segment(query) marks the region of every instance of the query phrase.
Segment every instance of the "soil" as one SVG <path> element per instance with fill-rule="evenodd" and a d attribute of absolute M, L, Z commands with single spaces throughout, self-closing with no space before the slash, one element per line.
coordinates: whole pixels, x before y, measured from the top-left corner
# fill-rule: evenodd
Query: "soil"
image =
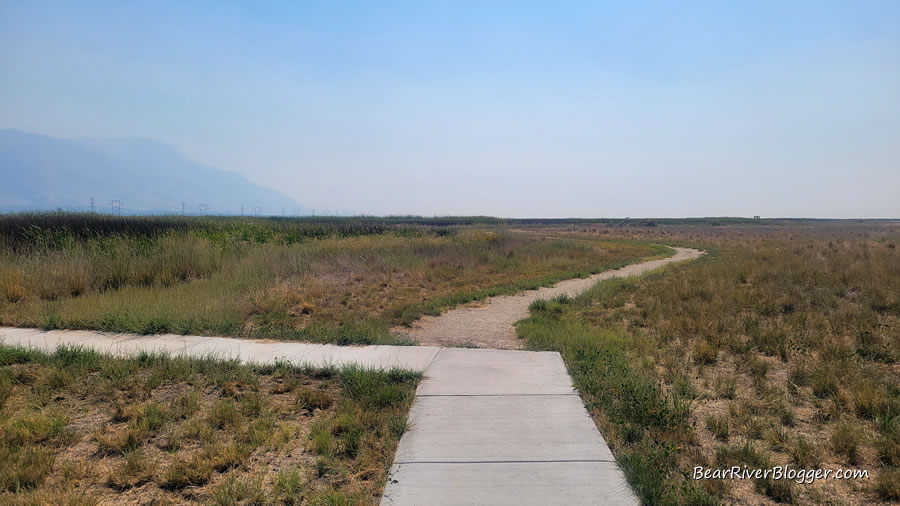
<path fill-rule="evenodd" d="M 518 349 L 524 347 L 524 342 L 517 338 L 513 324 L 529 315 L 528 307 L 535 300 L 552 298 L 559 295 L 576 296 L 589 288 L 599 281 L 617 277 L 637 276 L 670 263 L 695 259 L 705 253 L 698 250 L 685 248 L 672 248 L 677 252 L 673 257 L 629 265 L 619 269 L 605 271 L 586 278 L 565 280 L 553 286 L 527 291 L 516 295 L 491 297 L 486 301 L 455 308 L 437 316 L 424 316 L 408 327 L 398 327 L 392 330 L 394 334 L 407 336 L 422 345 L 454 347 L 471 347 L 495 349 Z"/>

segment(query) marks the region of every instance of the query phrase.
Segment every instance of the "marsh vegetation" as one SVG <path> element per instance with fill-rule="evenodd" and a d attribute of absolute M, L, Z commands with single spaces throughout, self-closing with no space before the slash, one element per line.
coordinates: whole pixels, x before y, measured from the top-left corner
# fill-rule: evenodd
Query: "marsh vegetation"
<path fill-rule="evenodd" d="M 590 411 L 641 499 L 652 504 L 740 502 L 861 504 L 900 501 L 900 250 L 900 228 L 893 222 L 708 220 L 513 222 L 487 219 L 297 220 L 230 218 L 131 218 L 16 215 L 0 221 L 0 324 L 88 328 L 145 333 L 166 332 L 270 337 L 348 343 L 396 342 L 389 329 L 458 304 L 592 273 L 659 254 L 659 244 L 705 249 L 708 256 L 636 279 L 605 281 L 578 297 L 534 302 L 530 317 L 517 325 L 518 335 L 533 349 L 559 350 Z M 311 484 L 310 498 L 347 493 L 371 498 L 379 477 L 359 489 L 339 491 L 347 476 L 382 476 L 392 457 L 391 443 L 351 473 L 341 463 L 359 432 L 347 425 L 361 417 L 338 410 L 344 375 L 302 380 L 303 388 L 277 394 L 280 372 L 255 370 L 256 383 L 235 398 L 215 374 L 203 380 L 202 413 L 242 412 L 243 394 L 273 402 L 288 397 L 312 414 L 301 437 L 318 470 L 340 469 L 337 481 L 291 476 L 259 478 L 239 458 L 241 473 L 219 481 L 215 463 L 205 485 L 167 483 L 165 471 L 178 463 L 158 461 L 148 482 L 166 494 L 200 487 L 208 495 L 252 497 L 279 484 Z M 20 459 L 19 470 L 44 469 L 42 485 L 25 486 L 27 475 L 2 478 L 33 495 L 60 481 L 55 450 L 72 444 L 51 434 L 75 420 L 45 407 L 55 391 L 79 391 L 69 377 L 82 369 L 62 372 L 60 356 L 27 359 L 35 374 L 6 373 L 0 394 L 19 400 L 3 408 L 8 433 L 25 434 L 5 441 L 6 457 Z M 168 444 L 150 426 L 176 426 L 200 437 L 205 430 L 180 417 L 173 399 L 140 398 L 119 415 L 115 394 L 87 402 L 113 410 L 103 432 L 91 433 L 92 454 L 134 474 L 144 467 L 130 452 L 144 444 Z M 767 467 L 787 464 L 797 468 L 858 468 L 870 471 L 868 480 L 821 480 L 811 484 L 766 480 L 691 480 L 692 467 Z M 240 447 L 255 419 L 246 413 L 226 441 L 196 439 L 189 458 L 202 459 L 204 445 L 230 445 L 242 460 L 269 441 Z M 409 400 L 405 394 L 376 407 L 390 412 L 387 434 L 399 435 Z M 143 371 L 137 377 L 150 382 L 156 358 L 124 362 Z M 91 365 L 85 377 L 108 383 L 107 365 Z M 47 415 L 40 423 L 28 421 L 37 412 Z M 182 470 L 206 469 L 198 460 Z M 42 406 L 39 411 L 20 411 L 19 406 Z"/>
<path fill-rule="evenodd" d="M 291 339 L 355 344 L 398 342 L 390 332 L 392 326 L 408 324 L 423 314 L 435 314 L 454 305 L 592 273 L 654 253 L 650 246 L 626 241 L 546 237 L 513 230 L 490 219 L 304 219 L 197 217 L 118 217 L 98 215 L 39 214 L 0 216 L 0 325 L 109 330 L 117 332 L 203 334 Z"/>
<path fill-rule="evenodd" d="M 736 502 L 754 504 L 767 502 L 857 504 L 900 500 L 900 373 L 897 363 L 900 346 L 900 257 L 897 226 L 891 224 L 826 223 L 770 226 L 633 228 L 622 230 L 574 225 L 559 233 L 577 236 L 650 238 L 707 249 L 711 254 L 697 261 L 670 267 L 642 278 L 604 282 L 576 299 L 562 298 L 533 304 L 531 317 L 518 325 L 518 332 L 531 348 L 559 350 L 589 408 L 631 482 L 644 501 L 655 504 Z M 870 470 L 869 480 L 821 480 L 811 484 L 766 480 L 691 480 L 692 467 L 723 468 L 733 465 L 764 468 L 786 464 L 799 468 L 857 468 Z"/>

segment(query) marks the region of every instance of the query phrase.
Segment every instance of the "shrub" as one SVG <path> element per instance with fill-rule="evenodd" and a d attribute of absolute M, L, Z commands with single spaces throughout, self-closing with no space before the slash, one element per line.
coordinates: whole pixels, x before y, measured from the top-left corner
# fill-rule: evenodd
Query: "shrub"
<path fill-rule="evenodd" d="M 769 498 L 779 503 L 793 504 L 795 500 L 793 484 L 788 480 L 760 479 L 762 480 L 756 480 L 755 485 L 756 489 Z"/>
<path fill-rule="evenodd" d="M 124 461 L 112 470 L 108 475 L 106 483 L 112 488 L 121 491 L 138 486 L 152 479 L 153 473 L 153 465 L 141 450 L 135 450 L 124 453 Z"/>
<path fill-rule="evenodd" d="M 858 450 L 863 438 L 863 433 L 861 429 L 858 425 L 846 420 L 842 420 L 832 427 L 831 438 L 832 447 L 836 454 L 844 456 L 850 464 L 859 464 L 859 459 Z"/>
<path fill-rule="evenodd" d="M 712 364 L 716 362 L 718 354 L 718 348 L 713 345 L 706 339 L 700 339 L 696 341 L 694 348 L 694 361 L 700 365 Z"/>
<path fill-rule="evenodd" d="M 900 469 L 894 468 L 884 468 L 877 475 L 874 486 L 874 490 L 883 501 L 896 501 L 900 500 Z"/>
<path fill-rule="evenodd" d="M 301 504 L 303 499 L 302 493 L 303 491 L 303 481 L 300 472 L 297 468 L 281 469 L 276 476 L 274 481 L 273 492 L 276 498 L 284 504 L 289 505 Z"/>
<path fill-rule="evenodd" d="M 785 449 L 793 462 L 801 468 L 808 469 L 819 467 L 822 460 L 822 453 L 820 448 L 803 436 L 797 436 Z"/>
<path fill-rule="evenodd" d="M 727 414 L 721 415 L 710 415 L 706 417 L 705 422 L 707 429 L 718 439 L 725 441 L 729 440 L 729 422 Z"/>
<path fill-rule="evenodd" d="M 51 470 L 55 459 L 54 453 L 49 450 L 38 447 L 12 448 L 5 445 L 0 445 L 0 462 L 4 462 L 0 467 L 0 490 L 15 492 L 22 489 L 27 490 L 41 485 Z"/>
<path fill-rule="evenodd" d="M 209 481 L 212 475 L 213 469 L 211 463 L 208 459 L 199 456 L 195 456 L 189 460 L 183 460 L 176 458 L 167 468 L 165 472 L 161 483 L 161 487 L 171 489 L 182 489 L 188 486 L 198 486 L 203 485 Z"/>
<path fill-rule="evenodd" d="M 234 476 L 229 476 L 223 483 L 216 487 L 214 494 L 214 500 L 216 505 L 227 506 L 245 504 L 249 505 L 266 504 L 266 496 L 262 486 L 262 479 L 241 479 Z"/>
<path fill-rule="evenodd" d="M 296 393 L 295 397 L 299 407 L 312 411 L 319 409 L 326 409 L 332 405 L 333 401 L 332 397 L 326 392 L 319 390 L 315 390 L 308 388 L 300 388 Z"/>
<path fill-rule="evenodd" d="M 716 377 L 715 386 L 716 395 L 720 398 L 725 399 L 735 399 L 737 381 L 733 375 L 720 375 Z"/>

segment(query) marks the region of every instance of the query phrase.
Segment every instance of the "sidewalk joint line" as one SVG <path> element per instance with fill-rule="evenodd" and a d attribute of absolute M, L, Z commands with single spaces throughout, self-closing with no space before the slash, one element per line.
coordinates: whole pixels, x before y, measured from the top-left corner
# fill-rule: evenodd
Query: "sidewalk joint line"
<path fill-rule="evenodd" d="M 519 393 L 497 394 L 419 394 L 415 397 L 508 397 L 531 396 L 578 396 L 578 394 L 573 392 L 574 393 Z"/>
<path fill-rule="evenodd" d="M 607 459 L 560 459 L 556 460 L 483 460 L 461 461 L 407 461 L 395 462 L 399 465 L 418 464 L 537 464 L 560 463 L 615 463 L 615 460 Z"/>

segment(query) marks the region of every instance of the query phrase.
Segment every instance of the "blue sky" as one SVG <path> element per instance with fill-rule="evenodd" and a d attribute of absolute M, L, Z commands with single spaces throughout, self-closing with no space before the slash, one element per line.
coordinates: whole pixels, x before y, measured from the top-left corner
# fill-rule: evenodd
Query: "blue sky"
<path fill-rule="evenodd" d="M 0 3 L 0 126 L 60 136 L 145 137 L 169 143 L 198 160 L 241 173 L 255 181 L 276 188 L 310 207 L 374 213 L 485 214 L 505 216 L 686 216 L 741 215 L 831 217 L 900 217 L 900 2 L 462 2 L 50 2 L 25 0 Z"/>

